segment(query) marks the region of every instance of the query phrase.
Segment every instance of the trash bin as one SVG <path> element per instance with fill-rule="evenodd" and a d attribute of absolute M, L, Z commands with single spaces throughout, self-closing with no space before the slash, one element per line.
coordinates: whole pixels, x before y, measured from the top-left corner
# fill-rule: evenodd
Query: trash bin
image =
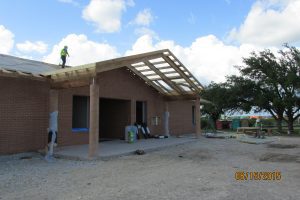
<path fill-rule="evenodd" d="M 126 126 L 125 129 L 125 141 L 128 142 L 132 143 L 136 141 L 137 139 L 137 127 L 132 125 L 128 126 Z M 131 139 L 130 137 L 130 142 L 129 139 L 129 134 L 132 134 L 131 136 L 133 137 Z"/>
<path fill-rule="evenodd" d="M 222 130 L 223 128 L 223 122 L 219 120 L 217 120 L 216 123 L 216 129 L 218 130 Z"/>
<path fill-rule="evenodd" d="M 240 127 L 240 119 L 233 119 L 231 125 L 232 129 L 235 130 Z"/>

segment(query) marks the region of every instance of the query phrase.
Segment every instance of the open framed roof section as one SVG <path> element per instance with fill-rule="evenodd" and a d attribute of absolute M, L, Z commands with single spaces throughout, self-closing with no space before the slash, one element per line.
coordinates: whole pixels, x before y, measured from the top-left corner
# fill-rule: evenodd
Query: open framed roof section
<path fill-rule="evenodd" d="M 76 87 L 81 85 L 87 83 L 90 78 L 95 76 L 100 73 L 111 70 L 126 67 L 133 73 L 140 77 L 146 84 L 151 86 L 160 93 L 169 99 L 195 99 L 203 88 L 201 84 L 193 75 L 176 57 L 171 51 L 166 49 L 129 56 L 103 61 L 79 66 L 61 69 L 42 74 L 50 78 L 54 87 Z"/>

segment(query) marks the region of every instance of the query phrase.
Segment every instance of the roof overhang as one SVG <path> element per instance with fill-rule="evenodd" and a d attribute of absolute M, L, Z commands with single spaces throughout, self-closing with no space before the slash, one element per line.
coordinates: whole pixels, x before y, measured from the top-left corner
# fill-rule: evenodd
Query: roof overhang
<path fill-rule="evenodd" d="M 4 77 L 21 78 L 25 78 L 33 80 L 42 81 L 48 81 L 48 80 L 44 75 L 31 73 L 27 72 L 20 71 L 18 70 L 14 70 L 0 67 L 0 76 Z"/>
<path fill-rule="evenodd" d="M 151 86 L 164 96 L 171 99 L 195 99 L 203 88 L 201 84 L 192 74 L 174 55 L 170 50 L 166 49 L 157 51 L 140 54 L 124 57 L 74 67 L 56 70 L 51 72 L 44 73 L 43 75 L 48 76 L 52 81 L 52 86 L 57 88 L 76 87 L 87 85 L 91 77 L 94 77 L 100 73 L 123 67 L 127 67 L 130 71 L 138 76 L 145 81 L 146 84 Z"/>

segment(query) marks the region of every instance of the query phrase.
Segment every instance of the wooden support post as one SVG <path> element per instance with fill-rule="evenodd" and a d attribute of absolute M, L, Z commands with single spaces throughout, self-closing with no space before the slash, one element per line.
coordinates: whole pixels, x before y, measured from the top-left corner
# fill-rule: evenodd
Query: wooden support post
<path fill-rule="evenodd" d="M 196 132 L 196 138 L 199 138 L 201 134 L 201 120 L 200 105 L 200 97 L 197 97 L 195 103 L 195 111 L 196 111 L 195 113 L 196 127 L 195 126 L 196 130 L 195 130 Z"/>
<path fill-rule="evenodd" d="M 92 82 L 90 85 L 90 115 L 89 134 L 89 155 L 88 153 L 89 158 L 93 158 L 97 156 L 98 151 L 99 139 L 99 87 L 97 83 L 96 82 L 96 78 L 94 77 L 92 78 Z"/>
<path fill-rule="evenodd" d="M 169 129 L 169 106 L 168 104 L 170 103 L 166 102 L 165 101 L 165 106 L 164 121 L 164 128 L 165 134 L 166 136 L 170 136 Z"/>

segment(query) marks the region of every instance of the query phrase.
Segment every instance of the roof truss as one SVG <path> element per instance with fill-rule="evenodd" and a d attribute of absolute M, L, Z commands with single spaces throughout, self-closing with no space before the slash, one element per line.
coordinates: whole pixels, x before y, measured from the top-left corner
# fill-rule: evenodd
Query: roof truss
<path fill-rule="evenodd" d="M 69 87 L 77 84 L 72 84 L 72 81 L 77 82 L 81 79 L 86 79 L 95 76 L 99 73 L 119 68 L 126 66 L 135 74 L 145 81 L 145 83 L 151 86 L 160 93 L 168 97 L 196 97 L 203 88 L 203 87 L 200 83 L 184 65 L 176 58 L 172 52 L 167 49 L 162 50 L 125 57 L 104 61 L 80 66 L 56 70 L 51 72 L 43 74 L 51 78 L 55 86 L 62 85 Z"/>

